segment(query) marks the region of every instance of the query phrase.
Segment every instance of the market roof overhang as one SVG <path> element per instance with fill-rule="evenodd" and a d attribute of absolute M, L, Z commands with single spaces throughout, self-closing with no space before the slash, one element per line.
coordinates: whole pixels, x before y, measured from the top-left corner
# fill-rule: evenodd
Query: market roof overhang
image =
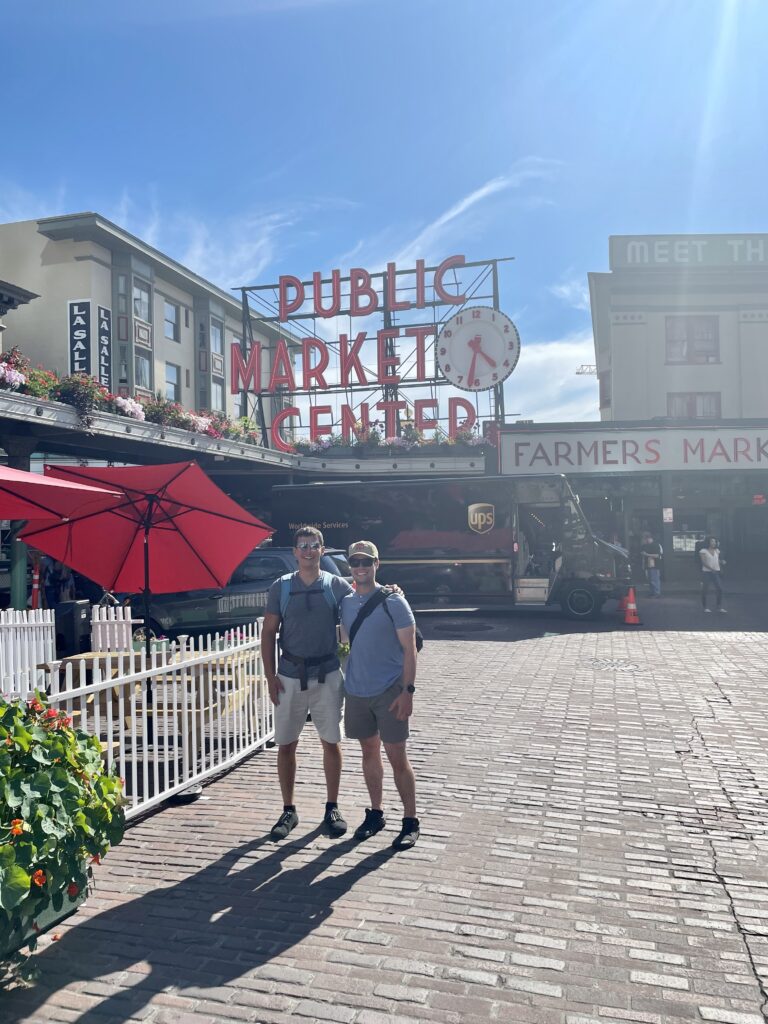
<path fill-rule="evenodd" d="M 25 443 L 32 452 L 70 456 L 76 459 L 96 459 L 139 464 L 159 464 L 192 457 L 213 475 L 246 474 L 274 474 L 287 483 L 289 476 L 298 474 L 303 477 L 360 475 L 405 477 L 454 474 L 481 475 L 485 470 L 485 459 L 481 454 L 465 456 L 422 456 L 367 458 L 354 457 L 326 459 L 319 457 L 283 453 L 230 439 L 218 439 L 176 428 L 94 411 L 89 431 L 84 430 L 75 410 L 65 405 L 3 390 L 0 394 L 0 448 L 13 441 Z"/>

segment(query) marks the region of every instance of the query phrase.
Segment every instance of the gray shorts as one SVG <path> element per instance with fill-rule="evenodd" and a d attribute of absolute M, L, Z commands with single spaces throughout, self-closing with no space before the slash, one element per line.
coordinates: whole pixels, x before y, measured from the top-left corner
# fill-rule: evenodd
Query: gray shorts
<path fill-rule="evenodd" d="M 344 731 L 348 738 L 360 740 L 371 738 L 378 733 L 383 743 L 401 743 L 409 738 L 409 720 L 399 721 L 389 709 L 391 705 L 401 692 L 401 684 L 397 682 L 381 693 L 372 697 L 361 697 L 345 693 Z"/>
<path fill-rule="evenodd" d="M 279 695 L 279 703 L 274 707 L 275 741 L 278 746 L 297 741 L 307 720 L 307 715 L 311 712 L 312 722 L 320 738 L 330 743 L 339 743 L 341 739 L 340 723 L 342 715 L 343 679 L 340 670 L 327 673 L 324 684 L 319 684 L 317 677 L 308 679 L 308 690 L 300 690 L 300 680 L 279 675 L 284 690 Z"/>

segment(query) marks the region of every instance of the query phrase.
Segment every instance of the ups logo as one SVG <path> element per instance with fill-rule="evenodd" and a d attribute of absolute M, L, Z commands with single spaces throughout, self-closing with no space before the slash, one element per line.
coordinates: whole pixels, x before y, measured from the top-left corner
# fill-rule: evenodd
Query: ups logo
<path fill-rule="evenodd" d="M 468 524 L 471 530 L 480 534 L 488 532 L 494 528 L 495 518 L 495 509 L 493 505 L 488 503 L 478 503 L 468 506 Z"/>

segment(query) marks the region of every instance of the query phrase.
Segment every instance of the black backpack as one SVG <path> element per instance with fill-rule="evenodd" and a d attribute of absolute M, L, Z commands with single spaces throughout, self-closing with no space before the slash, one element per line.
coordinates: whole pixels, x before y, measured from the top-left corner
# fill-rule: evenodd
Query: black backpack
<path fill-rule="evenodd" d="M 381 604 L 395 629 L 394 622 L 390 611 L 385 600 L 394 592 L 384 587 L 379 589 L 375 595 L 367 601 L 358 614 L 349 631 L 349 642 L 351 647 L 355 636 L 362 622 Z M 415 628 L 415 643 L 417 654 L 421 651 L 424 645 L 424 637 L 416 623 Z"/>

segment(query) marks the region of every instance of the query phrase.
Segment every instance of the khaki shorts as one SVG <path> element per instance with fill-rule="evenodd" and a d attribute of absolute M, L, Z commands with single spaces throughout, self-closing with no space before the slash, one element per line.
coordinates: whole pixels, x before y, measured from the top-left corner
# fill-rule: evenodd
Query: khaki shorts
<path fill-rule="evenodd" d="M 391 705 L 401 692 L 401 684 L 397 682 L 383 692 L 372 697 L 360 697 L 346 693 L 345 698 L 345 713 L 344 717 L 345 733 L 348 738 L 360 740 L 371 738 L 378 733 L 383 743 L 401 743 L 409 738 L 409 720 L 399 721 L 389 709 Z"/>
<path fill-rule="evenodd" d="M 325 681 L 321 686 L 316 678 L 309 678 L 307 690 L 301 691 L 299 679 L 278 676 L 284 688 L 279 695 L 279 704 L 274 707 L 275 743 L 281 745 L 292 743 L 298 740 L 310 713 L 319 737 L 329 743 L 339 743 L 341 739 L 341 724 L 343 697 L 343 678 L 340 670 L 326 673 Z"/>

